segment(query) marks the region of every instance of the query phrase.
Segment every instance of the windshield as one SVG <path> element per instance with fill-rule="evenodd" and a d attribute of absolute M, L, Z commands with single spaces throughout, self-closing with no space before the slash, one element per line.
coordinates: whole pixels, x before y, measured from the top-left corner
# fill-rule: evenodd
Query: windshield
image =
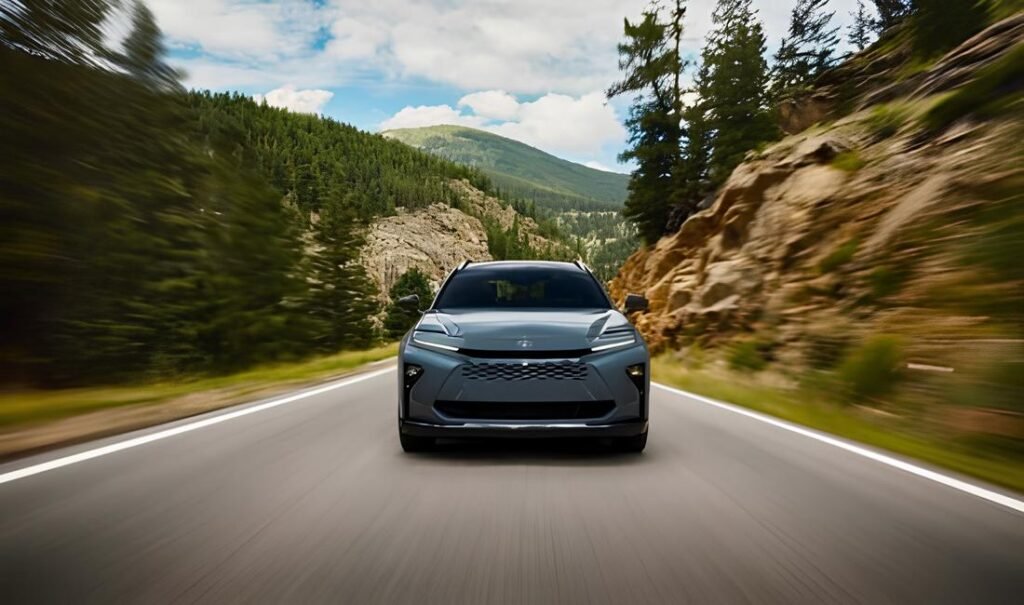
<path fill-rule="evenodd" d="M 456 273 L 442 291 L 435 306 L 439 309 L 451 309 L 470 308 L 478 309 L 507 308 L 609 308 L 609 302 L 596 281 L 589 274 L 579 271 L 545 267 L 485 268 L 478 267 Z"/>

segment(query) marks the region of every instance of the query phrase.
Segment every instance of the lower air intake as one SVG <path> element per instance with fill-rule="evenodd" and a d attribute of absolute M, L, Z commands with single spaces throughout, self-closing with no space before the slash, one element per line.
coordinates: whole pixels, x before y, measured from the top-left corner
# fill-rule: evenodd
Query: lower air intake
<path fill-rule="evenodd" d="M 437 411 L 450 418 L 472 420 L 576 420 L 597 419 L 605 416 L 611 412 L 615 406 L 613 401 L 556 402 L 551 403 L 531 402 L 477 402 L 455 401 L 437 401 L 434 406 Z"/>

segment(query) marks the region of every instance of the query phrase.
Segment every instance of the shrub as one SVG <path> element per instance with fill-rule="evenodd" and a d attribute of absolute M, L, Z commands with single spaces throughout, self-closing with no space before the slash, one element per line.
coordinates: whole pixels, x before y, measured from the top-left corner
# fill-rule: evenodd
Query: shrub
<path fill-rule="evenodd" d="M 839 246 L 823 259 L 819 262 L 819 269 L 821 274 L 826 274 L 831 272 L 848 263 L 854 256 L 859 246 L 859 242 L 855 237 L 845 242 Z"/>
<path fill-rule="evenodd" d="M 907 115 L 905 111 L 899 108 L 888 105 L 878 105 L 873 109 L 866 122 L 869 129 L 874 136 L 879 139 L 886 139 L 894 136 L 907 121 Z"/>
<path fill-rule="evenodd" d="M 846 172 L 856 172 L 865 166 L 866 162 L 859 154 L 856 150 L 852 150 L 842 152 L 835 156 L 831 164 L 833 167 Z"/>
<path fill-rule="evenodd" d="M 909 276 L 909 270 L 904 266 L 897 266 L 884 265 L 874 268 L 868 276 L 867 280 L 871 290 L 871 296 L 873 300 L 885 298 L 899 291 Z"/>
<path fill-rule="evenodd" d="M 748 340 L 733 345 L 730 349 L 727 360 L 730 368 L 734 370 L 749 371 L 760 371 L 767 365 L 772 345 L 770 342 L 759 340 Z"/>
<path fill-rule="evenodd" d="M 808 364 L 814 369 L 831 369 L 837 365 L 848 348 L 850 339 L 849 334 L 834 328 L 827 331 L 823 330 L 809 333 L 806 338 L 807 345 L 806 356 Z"/>
<path fill-rule="evenodd" d="M 896 337 L 887 335 L 878 335 L 870 338 L 859 347 L 846 356 L 838 371 L 839 378 L 846 388 L 847 394 L 854 400 L 862 400 L 884 395 L 891 391 L 899 379 L 899 371 L 903 357 L 903 346 L 901 340 Z"/>
<path fill-rule="evenodd" d="M 413 267 L 400 276 L 389 291 L 389 297 L 392 299 L 386 310 L 384 322 L 384 328 L 387 338 L 393 340 L 400 339 L 416 322 L 420 316 L 418 311 L 401 307 L 397 303 L 398 298 L 416 293 L 420 298 L 421 306 L 429 305 L 433 295 L 428 276 L 417 268 Z"/>

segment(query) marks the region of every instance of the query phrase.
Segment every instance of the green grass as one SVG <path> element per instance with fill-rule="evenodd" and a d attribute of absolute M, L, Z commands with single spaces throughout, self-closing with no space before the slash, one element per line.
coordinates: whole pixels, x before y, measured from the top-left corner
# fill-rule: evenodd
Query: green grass
<path fill-rule="evenodd" d="M 955 441 L 945 437 L 912 430 L 899 421 L 869 415 L 861 410 L 831 400 L 827 392 L 812 388 L 786 389 L 763 386 L 750 376 L 736 373 L 721 375 L 705 370 L 687 368 L 664 356 L 652 360 L 652 376 L 654 380 L 708 397 L 731 403 L 805 426 L 932 464 L 1024 492 L 1024 474 L 1021 460 L 983 450 L 966 441 Z"/>
<path fill-rule="evenodd" d="M 295 363 L 269 365 L 229 375 L 132 385 L 37 391 L 9 392 L 0 394 L 0 427 L 8 428 L 17 425 L 53 420 L 104 409 L 141 404 L 156 404 L 187 395 L 217 392 L 218 397 L 241 401 L 248 395 L 273 387 L 322 380 L 371 362 L 394 356 L 397 352 L 397 343 L 367 350 L 345 352 Z"/>
<path fill-rule="evenodd" d="M 858 171 L 866 165 L 866 159 L 865 161 L 855 149 L 838 153 L 831 163 L 833 167 L 843 171 L 852 173 Z"/>
<path fill-rule="evenodd" d="M 827 274 L 832 272 L 851 261 L 857 251 L 859 244 L 858 240 L 855 238 L 847 241 L 840 245 L 819 262 L 819 267 L 820 274 Z"/>
<path fill-rule="evenodd" d="M 879 139 L 886 139 L 895 135 L 901 129 L 908 119 L 908 114 L 905 108 L 894 105 L 878 105 L 873 108 L 866 121 L 866 125 L 875 137 Z"/>

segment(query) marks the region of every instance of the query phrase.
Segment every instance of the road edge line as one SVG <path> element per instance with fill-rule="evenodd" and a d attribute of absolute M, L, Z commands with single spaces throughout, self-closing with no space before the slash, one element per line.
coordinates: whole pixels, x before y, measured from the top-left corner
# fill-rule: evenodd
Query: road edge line
<path fill-rule="evenodd" d="M 696 400 L 715 407 L 736 413 L 815 440 L 911 474 L 932 481 L 1010 509 L 1024 514 L 1024 502 L 1010 496 L 928 469 L 823 432 L 818 431 L 733 404 L 716 400 L 680 389 L 652 381 L 654 386 L 666 391 Z"/>
<path fill-rule="evenodd" d="M 290 395 L 242 407 L 147 434 L 88 450 L 50 460 L 0 474 L 0 485 L 46 472 L 164 439 L 277 407 L 361 382 L 395 371 L 394 366 L 384 369 L 363 373 Z"/>

